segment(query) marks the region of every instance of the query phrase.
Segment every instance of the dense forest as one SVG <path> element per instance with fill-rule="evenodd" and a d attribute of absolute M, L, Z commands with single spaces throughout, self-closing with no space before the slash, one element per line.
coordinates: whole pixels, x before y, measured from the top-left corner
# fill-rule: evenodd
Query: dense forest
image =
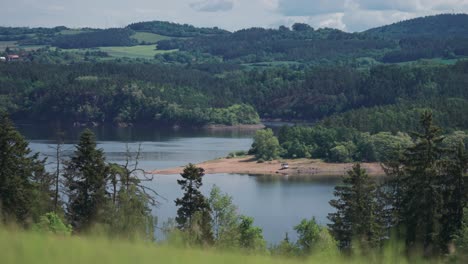
<path fill-rule="evenodd" d="M 382 131 L 403 132 L 415 129 L 414 117 L 426 109 L 432 109 L 437 123 L 450 130 L 466 130 L 468 126 L 465 119 L 459 117 L 467 115 L 468 85 L 468 62 L 460 62 L 452 66 L 435 65 L 423 66 L 376 66 L 366 70 L 343 67 L 312 67 L 303 69 L 291 67 L 249 69 L 233 67 L 217 68 L 208 64 L 188 66 L 160 64 L 122 63 L 86 63 L 81 64 L 61 65 L 26 63 L 0 64 L 0 109 L 7 110 L 15 120 L 54 121 L 112 123 L 160 122 L 174 124 L 202 125 L 210 123 L 233 124 L 258 122 L 257 112 L 261 118 L 274 119 L 319 121 L 328 126 L 340 126 L 353 127 L 361 131 L 376 133 Z"/>

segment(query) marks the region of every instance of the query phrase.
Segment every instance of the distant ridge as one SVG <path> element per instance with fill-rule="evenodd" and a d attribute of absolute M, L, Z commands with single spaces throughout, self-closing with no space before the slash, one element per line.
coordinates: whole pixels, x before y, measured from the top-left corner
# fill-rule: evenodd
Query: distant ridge
<path fill-rule="evenodd" d="M 413 37 L 431 37 L 429 36 L 444 37 L 450 36 L 457 37 L 468 37 L 468 14 L 442 14 L 438 15 L 422 17 L 399 22 L 393 24 L 375 28 L 373 28 L 363 32 L 363 33 L 388 38 L 399 39 Z"/>

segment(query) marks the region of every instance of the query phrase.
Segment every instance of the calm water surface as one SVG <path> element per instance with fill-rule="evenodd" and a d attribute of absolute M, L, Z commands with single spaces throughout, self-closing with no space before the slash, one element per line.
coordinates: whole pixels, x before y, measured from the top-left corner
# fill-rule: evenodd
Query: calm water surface
<path fill-rule="evenodd" d="M 216 174 L 204 176 L 202 191 L 207 196 L 214 183 L 233 197 L 234 203 L 239 207 L 239 213 L 254 217 L 255 224 L 263 228 L 265 239 L 271 243 L 276 243 L 282 240 L 287 231 L 292 238 L 296 238 L 292 227 L 299 223 L 301 219 L 315 217 L 320 224 L 327 224 L 326 215 L 333 210 L 327 202 L 333 198 L 333 188 L 337 182 L 337 178 L 303 178 L 297 177 L 259 176 L 232 174 Z M 165 128 L 145 127 L 117 128 L 113 127 L 102 127 L 93 129 L 97 136 L 99 147 L 103 149 L 109 162 L 121 163 L 125 161 L 125 154 L 127 145 L 131 150 L 136 151 L 141 143 L 142 151 L 140 163 L 141 168 L 147 170 L 161 169 L 185 165 L 191 162 L 196 163 L 226 156 L 229 152 L 249 149 L 254 132 L 240 131 L 208 131 L 187 129 L 181 130 L 174 130 Z M 161 204 L 152 211 L 158 218 L 160 224 L 170 218 L 175 217 L 177 209 L 174 204 L 175 199 L 182 196 L 182 192 L 177 184 L 178 175 L 157 175 L 147 185 L 155 189 L 163 197 L 158 199 Z M 54 127 L 33 125 L 35 126 L 20 125 L 19 130 L 29 139 L 31 149 L 44 155 L 53 155 L 53 150 L 49 147 L 54 145 Z M 64 129 L 66 140 L 65 147 L 67 154 L 71 153 L 82 129 L 70 128 Z"/>

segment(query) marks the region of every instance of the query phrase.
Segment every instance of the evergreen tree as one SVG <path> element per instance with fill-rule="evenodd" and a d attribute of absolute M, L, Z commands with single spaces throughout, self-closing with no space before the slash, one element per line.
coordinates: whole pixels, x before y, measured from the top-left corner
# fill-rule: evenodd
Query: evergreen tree
<path fill-rule="evenodd" d="M 208 201 L 199 190 L 202 185 L 202 178 L 204 175 L 204 168 L 199 168 L 192 164 L 188 164 L 181 175 L 183 179 L 177 181 L 178 183 L 185 192 L 183 197 L 175 200 L 175 203 L 178 207 L 176 221 L 180 230 L 201 234 L 198 236 L 201 240 L 195 241 L 199 243 L 212 243 L 213 239 L 211 224 L 211 210 Z"/>
<path fill-rule="evenodd" d="M 440 177 L 440 161 L 442 157 L 443 150 L 440 146 L 443 139 L 440 135 L 440 129 L 433 125 L 431 112 L 425 112 L 421 117 L 422 133 L 414 133 L 414 146 L 407 148 L 404 154 L 402 162 L 404 177 L 404 190 L 402 200 L 402 223 L 406 231 L 406 242 L 409 247 L 418 246 L 423 246 L 427 254 L 436 249 L 437 243 L 442 229 L 441 222 L 443 206 L 443 188 Z"/>
<path fill-rule="evenodd" d="M 352 240 L 356 240 L 363 247 L 375 247 L 380 245 L 380 241 L 382 237 L 383 226 L 378 217 L 380 213 L 376 199 L 377 188 L 360 164 L 355 164 L 343 179 L 343 185 L 335 187 L 335 195 L 339 199 L 330 201 L 331 206 L 338 210 L 334 213 L 330 213 L 328 217 L 331 222 L 329 225 L 332 234 L 339 243 L 339 247 L 343 249 L 350 249 Z"/>
<path fill-rule="evenodd" d="M 66 186 L 69 198 L 67 209 L 67 216 L 74 229 L 79 232 L 87 230 L 94 224 L 103 223 L 106 216 L 106 209 L 109 204 L 109 196 L 106 190 L 108 170 L 108 167 L 105 162 L 105 158 L 102 150 L 98 149 L 94 134 L 88 129 L 81 134 L 79 143 L 77 145 L 74 154 L 66 164 L 65 171 Z"/>
<path fill-rule="evenodd" d="M 10 220 L 15 221 L 22 225 L 27 225 L 30 220 L 38 220 L 41 215 L 51 208 L 52 205 L 50 193 L 50 175 L 45 172 L 44 165 L 45 160 L 38 160 L 38 154 L 31 154 L 28 143 L 14 127 L 12 123 L 6 114 L 0 113 L 0 216 L 2 221 Z"/>

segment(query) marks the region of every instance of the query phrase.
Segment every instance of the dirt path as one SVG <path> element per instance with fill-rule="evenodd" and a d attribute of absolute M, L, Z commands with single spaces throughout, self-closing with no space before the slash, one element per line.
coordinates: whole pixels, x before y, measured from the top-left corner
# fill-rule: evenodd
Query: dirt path
<path fill-rule="evenodd" d="M 248 174 L 271 175 L 275 174 L 292 175 L 342 175 L 348 170 L 352 168 L 353 164 L 351 163 L 328 163 L 318 160 L 303 159 L 289 160 L 278 160 L 261 163 L 257 163 L 250 155 L 249 157 L 228 159 L 226 158 L 209 161 L 197 164 L 197 166 L 204 168 L 206 174 L 228 173 L 239 174 Z M 384 175 L 384 172 L 379 163 L 362 163 L 362 167 L 367 170 L 369 175 Z M 151 173 L 165 175 L 178 174 L 183 171 L 183 167 L 173 168 L 154 171 Z M 290 167 L 287 169 L 281 169 L 281 164 L 286 162 Z"/>

